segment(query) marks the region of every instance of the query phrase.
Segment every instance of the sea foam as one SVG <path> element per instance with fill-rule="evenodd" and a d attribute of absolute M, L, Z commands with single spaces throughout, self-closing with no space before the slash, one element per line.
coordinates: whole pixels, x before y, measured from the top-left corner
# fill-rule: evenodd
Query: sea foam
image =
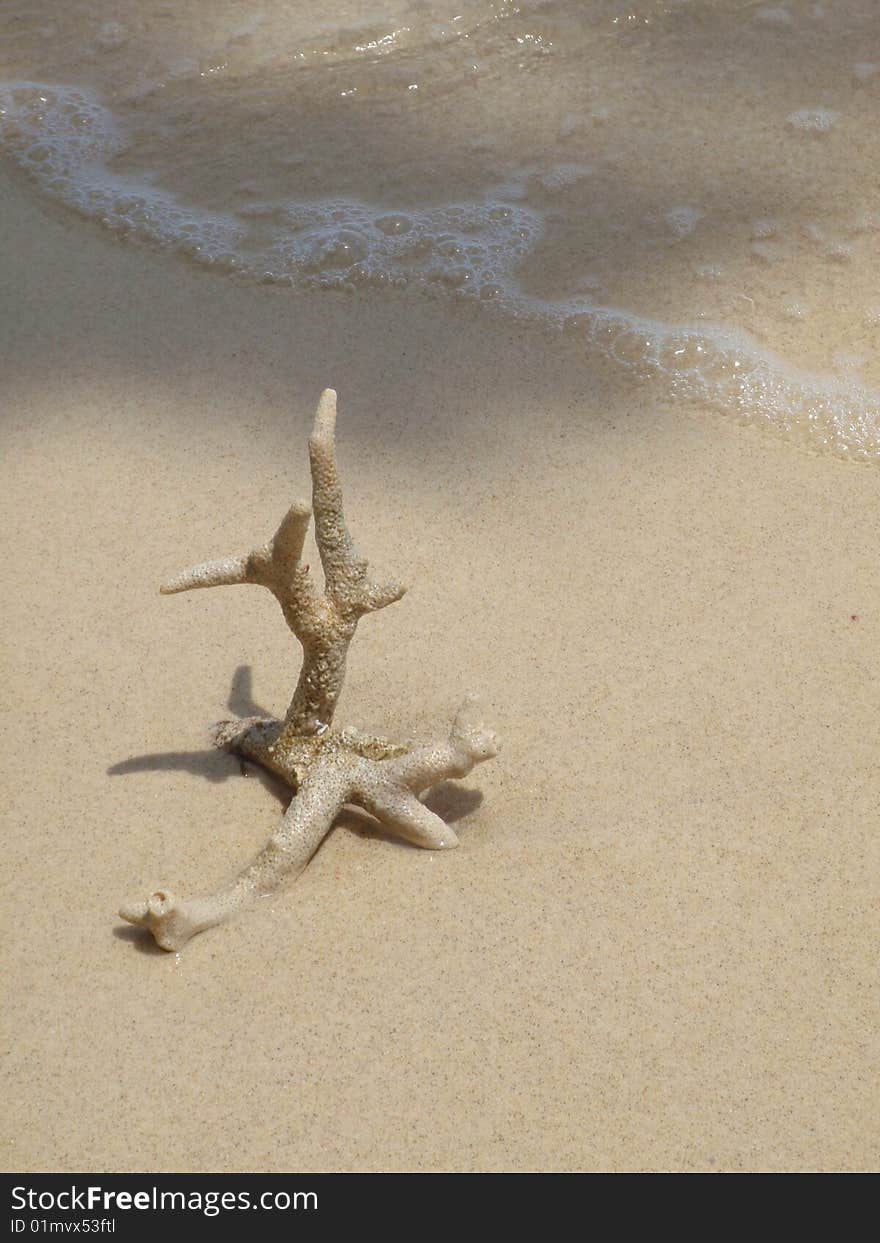
<path fill-rule="evenodd" d="M 541 209 L 521 204 L 532 172 L 513 177 L 481 202 L 450 203 L 400 211 L 343 197 L 300 202 L 252 202 L 222 213 L 184 204 L 169 190 L 114 168 L 128 147 L 124 126 L 96 96 L 83 88 L 22 81 L 0 84 L 0 140 L 6 152 L 49 195 L 116 232 L 178 252 L 202 264 L 266 282 L 345 290 L 411 286 L 490 301 L 503 311 L 557 328 L 589 352 L 598 352 L 630 371 L 665 379 L 671 393 L 775 429 L 850 458 L 880 459 L 880 395 L 864 387 L 850 368 L 837 375 L 811 375 L 791 367 L 744 332 L 710 325 L 677 325 L 600 303 L 589 295 L 548 300 L 528 294 L 517 273 L 546 231 Z M 695 227 L 700 215 L 687 206 L 669 214 L 673 230 L 681 235 Z M 568 165 L 544 175 L 544 183 L 554 188 L 571 183 L 573 169 Z"/>

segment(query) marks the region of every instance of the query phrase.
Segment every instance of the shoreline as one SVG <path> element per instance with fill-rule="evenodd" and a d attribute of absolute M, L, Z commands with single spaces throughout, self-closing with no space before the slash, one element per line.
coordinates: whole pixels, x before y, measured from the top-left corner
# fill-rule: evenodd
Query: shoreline
<path fill-rule="evenodd" d="M 873 468 L 817 456 L 714 415 L 683 414 L 610 366 L 585 367 L 528 326 L 499 323 L 459 304 L 246 287 L 100 235 L 3 179 L 3 491 L 7 641 L 3 677 L 29 757 L 8 748 L 5 940 L 16 999 L 2 1020 L 11 1050 L 3 1140 L 10 1170 L 553 1169 L 872 1169 L 879 1148 L 870 1082 L 877 870 L 876 661 L 880 624 L 880 518 Z M 162 600 L 157 585 L 180 566 L 265 539 L 307 478 L 304 437 L 318 391 L 330 384 L 340 392 L 339 451 L 351 529 L 379 574 L 390 569 L 414 585 L 404 601 L 359 628 L 338 722 L 427 734 L 469 688 L 481 690 L 503 735 L 503 754 L 449 795 L 461 848 L 437 856 L 376 838 L 346 819 L 291 889 L 170 957 L 153 951 L 113 916 L 122 897 L 159 882 L 190 894 L 232 875 L 262 844 L 278 817 L 277 800 L 205 741 L 208 722 L 224 715 L 235 670 L 252 669 L 236 693 L 275 710 L 287 703 L 300 660 L 271 599 L 250 590 Z M 108 777 L 108 769 L 141 756 L 154 765 Z"/>

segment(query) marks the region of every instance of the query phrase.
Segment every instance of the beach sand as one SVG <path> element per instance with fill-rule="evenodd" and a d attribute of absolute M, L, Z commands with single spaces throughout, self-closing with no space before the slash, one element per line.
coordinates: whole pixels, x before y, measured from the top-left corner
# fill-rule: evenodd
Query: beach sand
<path fill-rule="evenodd" d="M 6 178 L 0 184 L 2 355 L 3 684 L 11 724 L 4 753 L 4 1168 L 17 1171 L 548 1170 L 863 1170 L 876 1165 L 877 746 L 880 510 L 876 469 L 815 455 L 719 416 L 671 409 L 650 387 L 583 361 L 561 335 L 487 315 L 479 306 L 401 295 L 302 294 L 236 282 L 118 241 Z M 402 603 L 361 623 L 338 720 L 390 732 L 434 733 L 470 687 L 482 691 L 504 740 L 503 754 L 433 800 L 462 836 L 459 850 L 434 855 L 371 835 L 353 814 L 344 819 L 294 886 L 170 956 L 114 915 L 121 900 L 163 882 L 191 894 L 233 875 L 263 843 L 281 814 L 277 794 L 207 743 L 207 725 L 229 712 L 284 709 L 299 668 L 298 651 L 269 593 L 234 589 L 163 599 L 157 584 L 192 561 L 255 546 L 307 485 L 306 433 L 320 389 L 340 391 L 339 453 L 352 529 L 374 566 L 413 584 Z"/>

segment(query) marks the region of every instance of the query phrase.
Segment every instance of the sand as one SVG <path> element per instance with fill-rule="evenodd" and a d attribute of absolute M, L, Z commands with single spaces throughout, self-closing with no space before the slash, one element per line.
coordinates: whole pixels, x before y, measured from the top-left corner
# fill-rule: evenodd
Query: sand
<path fill-rule="evenodd" d="M 479 307 L 405 296 L 305 294 L 241 284 L 122 243 L 5 179 L 1 185 L 4 682 L 11 725 L 5 750 L 3 1167 L 12 1171 L 551 1170 L 864 1170 L 876 1164 L 877 743 L 880 514 L 876 470 L 814 455 L 717 415 L 671 409 L 649 388 L 580 361 L 564 339 L 486 315 Z M 483 692 L 505 741 L 503 755 L 433 803 L 456 823 L 461 849 L 437 855 L 378 838 L 352 815 L 333 832 L 301 880 L 247 915 L 168 956 L 114 916 L 120 900 L 162 882 L 191 893 L 232 875 L 266 839 L 281 809 L 276 793 L 207 744 L 207 724 L 233 710 L 285 707 L 299 656 L 269 594 L 242 588 L 163 599 L 157 584 L 184 564 L 258 543 L 308 481 L 304 439 L 318 391 L 329 384 L 340 391 L 340 454 L 352 526 L 374 565 L 414 584 L 405 601 L 361 624 L 339 719 L 389 731 L 432 732 L 471 686 Z"/>

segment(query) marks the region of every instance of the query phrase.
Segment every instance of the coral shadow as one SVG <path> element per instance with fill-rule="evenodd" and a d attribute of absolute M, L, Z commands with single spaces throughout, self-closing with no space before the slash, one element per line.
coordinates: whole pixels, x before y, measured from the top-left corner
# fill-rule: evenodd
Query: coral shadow
<path fill-rule="evenodd" d="M 172 957 L 156 943 L 151 932 L 146 929 L 124 923 L 113 927 L 113 934 L 117 939 L 130 943 L 138 952 L 148 956 L 157 956 Z"/>
<path fill-rule="evenodd" d="M 481 790 L 461 787 L 450 781 L 445 781 L 431 791 L 423 801 L 425 805 L 448 824 L 452 824 L 471 814 L 484 800 Z M 384 826 L 365 810 L 354 804 L 346 804 L 334 821 L 333 829 L 344 829 L 358 836 L 380 840 L 404 849 L 423 849 L 413 843 L 408 842 Z"/>
<path fill-rule="evenodd" d="M 443 819 L 447 823 L 452 824 L 469 815 L 481 805 L 484 796 L 481 790 L 461 786 L 450 780 L 447 780 L 434 787 L 423 801 L 428 808 Z"/>
<path fill-rule="evenodd" d="M 151 753 L 130 757 L 109 767 L 106 772 L 112 776 L 143 772 L 166 771 L 185 771 L 217 784 L 237 775 L 248 776 L 256 775 L 264 787 L 287 808 L 292 792 L 280 781 L 259 767 L 214 747 L 203 750 Z M 262 716 L 268 717 L 273 714 L 253 700 L 253 683 L 251 666 L 238 666 L 232 677 L 227 703 L 228 709 L 238 717 Z"/>
<path fill-rule="evenodd" d="M 252 667 L 247 665 L 239 665 L 232 677 L 229 695 L 227 699 L 227 706 L 232 713 L 239 717 L 261 716 L 266 717 L 274 715 L 270 710 L 256 703 L 253 697 L 253 674 Z"/>

